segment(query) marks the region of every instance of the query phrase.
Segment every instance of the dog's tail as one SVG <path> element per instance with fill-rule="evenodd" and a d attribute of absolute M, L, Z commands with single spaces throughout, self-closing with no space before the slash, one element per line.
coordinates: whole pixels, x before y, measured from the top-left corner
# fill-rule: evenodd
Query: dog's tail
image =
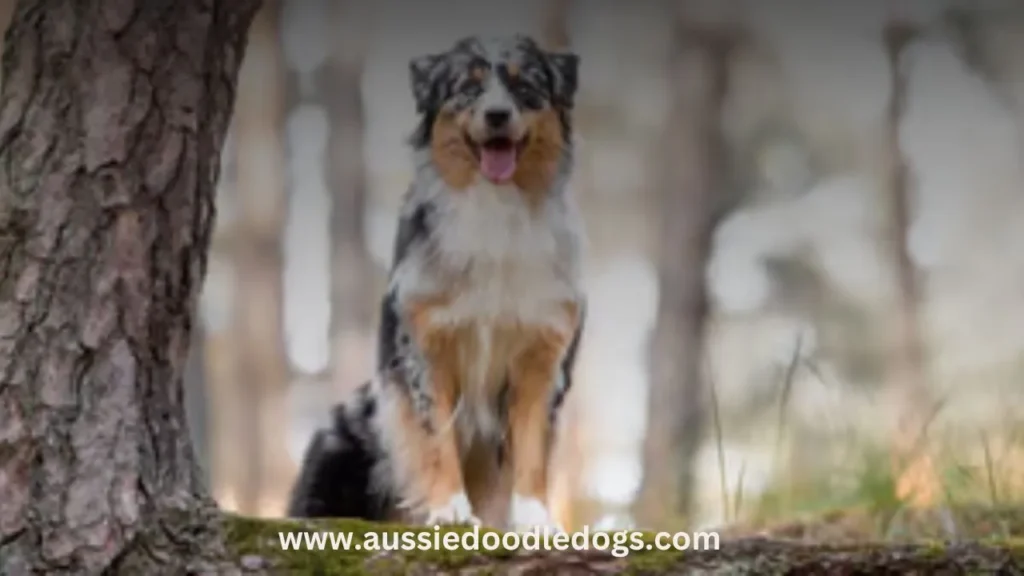
<path fill-rule="evenodd" d="M 373 422 L 378 406 L 371 390 L 372 382 L 365 382 L 356 392 L 351 399 L 334 407 L 331 428 L 317 430 L 306 450 L 299 475 L 292 492 L 287 515 L 296 518 L 359 518 L 369 520 L 385 520 L 390 513 L 391 497 L 389 487 L 377 485 L 375 472 L 383 457 L 377 432 Z"/>

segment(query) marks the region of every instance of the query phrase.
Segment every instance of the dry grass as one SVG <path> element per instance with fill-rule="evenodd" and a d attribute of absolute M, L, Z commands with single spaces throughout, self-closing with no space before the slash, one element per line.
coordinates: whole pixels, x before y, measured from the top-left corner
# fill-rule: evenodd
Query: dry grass
<path fill-rule="evenodd" d="M 951 409 L 948 403 L 940 403 L 922 430 L 918 444 L 928 450 L 941 496 L 927 509 L 914 504 L 913 494 L 904 494 L 899 483 L 905 471 L 894 468 L 891 446 L 867 441 L 853 428 L 829 441 L 836 454 L 845 454 L 838 465 L 823 465 L 820 470 L 793 473 L 779 464 L 787 426 L 787 414 L 798 368 L 814 369 L 801 362 L 801 344 L 798 340 L 779 388 L 777 427 L 773 458 L 774 478 L 768 489 L 754 497 L 744 494 L 742 465 L 736 483 L 730 487 L 726 476 L 724 434 L 713 378 L 710 382 L 715 445 L 719 455 L 722 498 L 728 526 L 722 533 L 729 535 L 765 534 L 816 542 L 903 541 L 920 538 L 961 539 L 1024 536 L 1024 420 L 1012 413 L 1002 421 L 993 423 L 991 428 L 967 434 L 951 426 L 941 430 L 933 424 L 943 410 Z"/>

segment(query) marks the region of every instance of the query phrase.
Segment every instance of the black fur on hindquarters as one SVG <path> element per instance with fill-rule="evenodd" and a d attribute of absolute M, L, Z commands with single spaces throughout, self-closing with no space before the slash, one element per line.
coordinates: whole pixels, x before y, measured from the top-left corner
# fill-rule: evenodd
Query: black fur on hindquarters
<path fill-rule="evenodd" d="M 303 458 L 299 476 L 294 486 L 287 514 L 294 518 L 356 518 L 373 521 L 386 520 L 391 516 L 392 498 L 387 487 L 374 485 L 376 468 L 382 457 L 377 438 L 371 423 L 375 410 L 375 401 L 369 393 L 369 384 L 363 384 L 351 404 L 340 404 L 334 408 L 331 428 L 318 430 L 311 441 Z"/>

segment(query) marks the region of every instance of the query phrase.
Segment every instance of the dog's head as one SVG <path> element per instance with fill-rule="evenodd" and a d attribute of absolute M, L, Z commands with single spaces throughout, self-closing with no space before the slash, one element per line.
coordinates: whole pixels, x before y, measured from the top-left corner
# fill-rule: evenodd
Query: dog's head
<path fill-rule="evenodd" d="M 478 175 L 494 183 L 514 183 L 524 189 L 544 189 L 550 184 L 571 141 L 570 115 L 577 87 L 578 56 L 572 53 L 552 52 L 543 49 L 528 36 L 518 36 L 490 39 L 471 37 L 460 40 L 449 51 L 417 57 L 410 62 L 411 85 L 418 112 L 422 115 L 421 124 L 413 138 L 414 147 L 431 149 L 432 159 L 447 182 L 457 188 L 466 188 Z"/>

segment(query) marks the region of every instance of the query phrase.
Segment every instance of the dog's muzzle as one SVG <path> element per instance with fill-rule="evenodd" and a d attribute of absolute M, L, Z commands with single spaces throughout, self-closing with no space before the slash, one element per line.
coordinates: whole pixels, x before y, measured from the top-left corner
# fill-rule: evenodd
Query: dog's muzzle
<path fill-rule="evenodd" d="M 505 183 L 512 179 L 517 169 L 519 148 L 522 142 L 526 138 L 516 139 L 512 125 L 513 115 L 511 110 L 504 108 L 496 108 L 483 111 L 483 120 L 485 137 L 477 144 L 477 151 L 480 163 L 480 171 L 483 176 L 495 183 Z"/>

